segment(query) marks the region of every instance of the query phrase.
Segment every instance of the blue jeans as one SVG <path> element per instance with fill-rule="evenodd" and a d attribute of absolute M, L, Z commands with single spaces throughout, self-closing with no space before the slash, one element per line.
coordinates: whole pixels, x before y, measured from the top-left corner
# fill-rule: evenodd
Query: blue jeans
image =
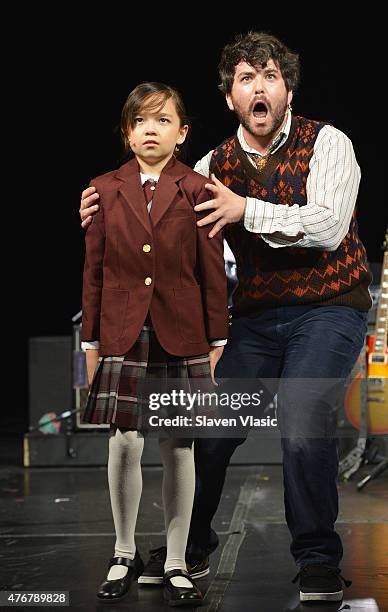
<path fill-rule="evenodd" d="M 222 358 L 217 366 L 216 375 L 220 378 L 280 378 L 277 393 L 277 416 L 282 438 L 284 491 L 286 521 L 292 537 L 291 550 L 298 567 L 318 562 L 338 566 L 343 552 L 341 541 L 334 527 L 338 512 L 338 495 L 336 483 L 338 464 L 337 442 L 335 438 L 336 420 L 333 416 L 333 405 L 319 394 L 319 383 L 294 385 L 294 379 L 347 379 L 363 346 L 367 325 L 367 314 L 348 307 L 338 306 L 294 306 L 269 309 L 255 318 L 241 317 L 233 320 L 230 337 Z M 218 537 L 211 527 L 211 522 L 219 504 L 228 464 L 235 449 L 245 439 L 199 439 L 195 441 L 196 490 L 187 551 L 189 560 L 197 560 L 210 553 L 218 546 Z"/>

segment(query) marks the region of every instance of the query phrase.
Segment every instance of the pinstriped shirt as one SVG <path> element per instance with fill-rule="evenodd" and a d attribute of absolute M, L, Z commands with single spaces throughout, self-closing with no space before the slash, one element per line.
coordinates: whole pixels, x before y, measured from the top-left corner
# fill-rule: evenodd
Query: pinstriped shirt
<path fill-rule="evenodd" d="M 351 141 L 344 133 L 330 125 L 325 125 L 318 134 L 310 162 L 306 186 L 307 203 L 305 206 L 293 205 L 278 205 L 248 196 L 244 218 L 244 226 L 248 231 L 259 234 L 273 248 L 296 246 L 332 251 L 336 250 L 348 231 L 356 201 L 361 174 L 355 156 Z M 289 113 L 284 127 L 270 147 L 271 154 L 275 153 L 288 137 L 291 124 L 291 113 Z M 194 170 L 208 177 L 210 162 L 213 151 L 211 151 L 197 163 Z M 259 153 L 246 143 L 241 124 L 236 135 L 245 153 Z M 248 158 L 253 165 L 255 164 L 248 154 Z"/>

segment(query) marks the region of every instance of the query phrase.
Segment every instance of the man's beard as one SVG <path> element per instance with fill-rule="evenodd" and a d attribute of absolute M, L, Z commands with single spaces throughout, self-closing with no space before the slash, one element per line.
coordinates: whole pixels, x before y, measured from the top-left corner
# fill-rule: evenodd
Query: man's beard
<path fill-rule="evenodd" d="M 247 132 L 254 136 L 261 136 L 266 137 L 276 133 L 282 125 L 285 119 L 286 114 L 288 106 L 287 102 L 276 112 L 275 112 L 271 123 L 268 127 L 258 126 L 253 127 L 249 124 L 252 119 L 252 114 L 249 112 L 242 112 L 237 108 L 235 106 L 235 112 L 240 122 Z"/>

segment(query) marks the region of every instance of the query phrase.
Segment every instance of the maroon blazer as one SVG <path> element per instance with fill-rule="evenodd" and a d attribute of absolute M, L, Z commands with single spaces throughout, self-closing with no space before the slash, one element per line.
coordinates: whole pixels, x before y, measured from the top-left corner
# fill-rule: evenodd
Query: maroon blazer
<path fill-rule="evenodd" d="M 208 238 L 209 226 L 197 227 L 196 221 L 208 213 L 197 214 L 193 209 L 196 204 L 209 200 L 209 194 L 204 187 L 207 180 L 173 157 L 162 171 L 156 188 L 150 215 L 147 210 L 136 159 L 131 160 L 116 170 L 98 177 L 91 182 L 97 189 L 100 196 L 99 208 L 86 232 L 86 251 L 83 281 L 82 341 L 100 341 L 100 355 L 123 355 L 132 347 L 138 337 L 149 311 L 158 341 L 166 351 L 176 356 L 190 356 L 209 352 L 209 341 L 228 337 L 227 285 L 224 265 L 222 232 L 212 239 Z"/>

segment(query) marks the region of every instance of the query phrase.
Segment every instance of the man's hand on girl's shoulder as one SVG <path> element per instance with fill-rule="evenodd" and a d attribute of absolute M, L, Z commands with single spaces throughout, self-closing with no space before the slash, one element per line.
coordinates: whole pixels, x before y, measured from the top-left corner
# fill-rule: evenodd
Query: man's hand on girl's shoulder
<path fill-rule="evenodd" d="M 99 199 L 99 195 L 97 192 L 95 187 L 91 186 L 82 191 L 81 198 L 80 207 L 79 211 L 81 219 L 81 226 L 85 229 L 89 226 L 92 220 L 93 214 L 98 211 L 99 207 L 95 202 Z"/>

